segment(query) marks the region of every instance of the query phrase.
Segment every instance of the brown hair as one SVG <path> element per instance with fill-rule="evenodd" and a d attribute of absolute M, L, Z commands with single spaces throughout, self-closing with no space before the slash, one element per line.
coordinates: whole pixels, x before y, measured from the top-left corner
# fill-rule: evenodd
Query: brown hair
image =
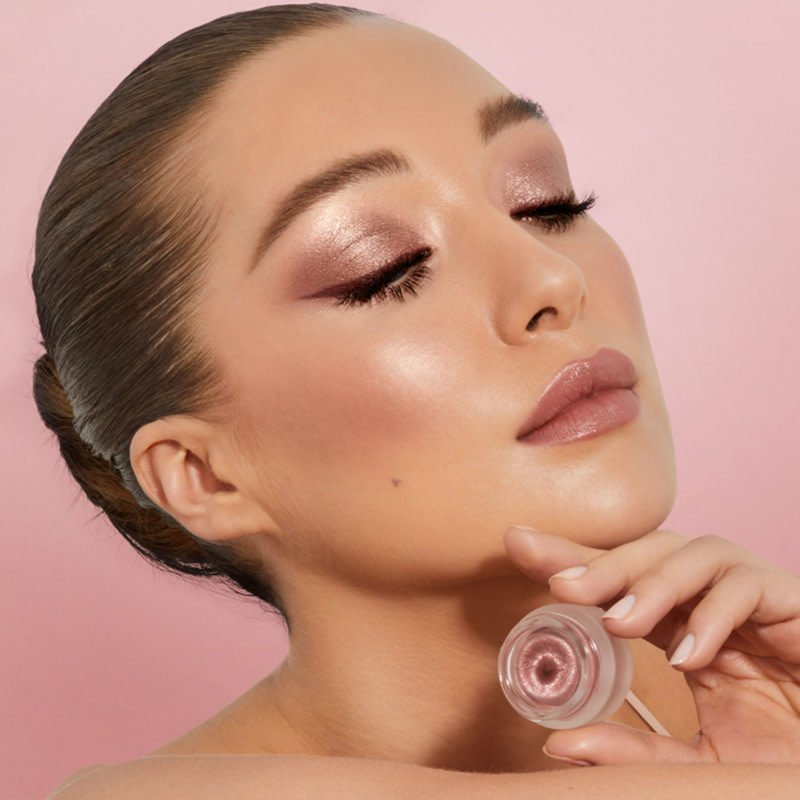
<path fill-rule="evenodd" d="M 202 285 L 205 246 L 211 226 L 201 201 L 181 189 L 181 169 L 175 164 L 179 144 L 220 85 L 242 62 L 275 44 L 320 28 L 338 25 L 370 13 L 346 7 L 312 4 L 274 6 L 225 16 L 170 40 L 133 71 L 97 110 L 68 149 L 43 200 L 37 231 L 33 283 L 45 354 L 36 362 L 33 391 L 42 420 L 58 436 L 61 452 L 78 484 L 135 548 L 158 565 L 189 575 L 217 577 L 281 610 L 279 599 L 263 574 L 235 557 L 232 548 L 196 539 L 149 500 L 139 486 L 131 467 L 129 448 L 133 435 L 142 425 L 168 415 L 201 412 L 223 396 L 213 363 L 194 337 L 191 310 Z"/>

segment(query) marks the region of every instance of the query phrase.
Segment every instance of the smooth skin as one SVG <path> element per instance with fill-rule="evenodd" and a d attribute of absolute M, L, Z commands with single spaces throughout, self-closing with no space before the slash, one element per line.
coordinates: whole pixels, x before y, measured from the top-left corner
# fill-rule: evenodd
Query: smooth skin
<path fill-rule="evenodd" d="M 201 416 L 159 419 L 137 432 L 130 451 L 138 479 L 150 496 L 198 537 L 229 542 L 267 566 L 291 619 L 290 653 L 281 667 L 219 715 L 140 762 L 95 770 L 66 785 L 57 797 L 242 797 L 459 797 L 529 796 L 533 790 L 566 797 L 582 787 L 596 797 L 627 796 L 632 778 L 648 797 L 702 796 L 749 797 L 768 780 L 773 797 L 795 796 L 798 768 L 703 765 L 566 769 L 575 761 L 608 764 L 691 759 L 644 734 L 641 719 L 623 706 L 610 750 L 597 726 L 552 736 L 511 712 L 498 687 L 495 657 L 508 630 L 530 609 L 555 599 L 607 604 L 630 591 L 638 599 L 629 617 L 608 622 L 611 631 L 633 638 L 648 634 L 657 647 L 636 639 L 634 689 L 675 736 L 687 740 L 698 730 L 695 702 L 711 749 L 687 745 L 701 759 L 741 760 L 724 723 L 705 728 L 713 693 L 698 691 L 703 674 L 723 675 L 731 697 L 741 697 L 750 683 L 722 669 L 714 650 L 744 621 L 796 624 L 800 580 L 786 574 L 769 608 L 747 602 L 721 624 L 701 609 L 689 622 L 699 647 L 679 668 L 690 671 L 692 692 L 658 649 L 675 646 L 659 621 L 698 601 L 725 564 L 749 596 L 762 596 L 775 574 L 752 567 L 751 556 L 724 544 L 653 546 L 668 534 L 649 534 L 667 516 L 675 491 L 669 426 L 633 280 L 619 248 L 588 216 L 554 228 L 521 211 L 567 195 L 573 189 L 559 140 L 546 122 L 520 116 L 489 136 L 480 134 L 481 111 L 509 96 L 506 89 L 451 45 L 409 26 L 372 19 L 300 38 L 249 62 L 225 85 L 182 148 L 184 186 L 205 202 L 214 225 L 204 297 L 196 315 L 197 333 L 222 370 L 230 399 Z M 624 351 L 636 364 L 641 412 L 634 421 L 595 438 L 540 448 L 516 439 L 544 388 L 560 368 L 603 347 Z M 353 180 L 305 209 L 261 252 L 265 227 L 298 184 L 346 160 L 389 149 L 400 166 Z M 354 303 L 352 290 L 391 262 L 424 249 L 426 273 L 399 270 L 381 296 Z M 772 655 L 793 670 L 796 658 L 776 637 L 765 637 L 752 656 Z M 789 701 L 770 736 L 796 737 L 796 707 Z M 685 551 L 700 570 L 672 569 L 669 581 L 655 579 Z M 585 564 L 582 575 L 546 582 L 554 573 Z M 786 679 L 762 673 L 760 687 L 780 687 Z M 519 524 L 548 534 L 515 530 L 503 543 L 503 531 Z M 746 751 L 768 761 L 770 745 Z M 756 714 L 743 703 L 737 725 Z"/>
<path fill-rule="evenodd" d="M 404 798 L 416 793 L 433 798 L 528 798 L 533 790 L 555 798 L 590 797 L 602 800 L 629 796 L 632 784 L 642 796 L 657 798 L 753 798 L 766 792 L 776 798 L 796 798 L 799 769 L 798 679 L 800 668 L 797 645 L 800 622 L 800 580 L 716 536 L 690 542 L 672 533 L 659 531 L 635 543 L 606 552 L 592 551 L 559 538 L 516 527 L 506 534 L 509 557 L 535 579 L 550 577 L 556 598 L 575 602 L 638 592 L 633 611 L 607 625 L 620 636 L 646 630 L 663 643 L 693 633 L 699 645 L 681 665 L 691 682 L 704 730 L 687 743 L 609 723 L 553 733 L 546 746 L 563 757 L 587 760 L 599 765 L 561 772 L 526 774 L 468 774 L 376 760 L 298 756 L 152 756 L 128 764 L 90 769 L 76 777 L 53 796 L 59 800 L 133 799 L 145 793 L 167 798 L 188 796 L 211 799 L 222 793 L 233 800 L 319 796 L 330 798 Z M 665 602 L 664 580 L 672 587 L 672 599 L 685 595 L 688 601 L 660 616 Z M 734 596 L 732 616 L 718 614 L 718 602 Z M 570 571 L 561 579 L 553 570 Z"/>

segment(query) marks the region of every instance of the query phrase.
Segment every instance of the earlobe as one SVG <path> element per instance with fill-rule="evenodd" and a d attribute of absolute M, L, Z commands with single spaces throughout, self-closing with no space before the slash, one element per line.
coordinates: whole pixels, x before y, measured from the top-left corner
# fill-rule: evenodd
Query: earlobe
<path fill-rule="evenodd" d="M 212 424 L 194 418 L 177 415 L 150 422 L 138 430 L 132 439 L 130 451 L 132 465 L 139 484 L 148 497 L 194 535 L 210 541 L 214 541 L 243 536 L 252 533 L 269 531 L 272 521 L 255 500 L 246 496 L 232 483 L 215 473 L 209 453 L 218 436 Z"/>

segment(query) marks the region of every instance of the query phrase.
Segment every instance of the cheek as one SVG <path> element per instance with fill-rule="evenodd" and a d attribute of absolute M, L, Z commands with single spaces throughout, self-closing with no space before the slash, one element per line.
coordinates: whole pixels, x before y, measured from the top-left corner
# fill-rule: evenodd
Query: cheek
<path fill-rule="evenodd" d="M 242 376 L 240 395 L 244 416 L 269 450 L 272 459 L 280 458 L 286 469 L 303 468 L 310 462 L 329 469 L 332 464 L 347 470 L 393 469 L 392 458 L 414 449 L 417 453 L 449 423 L 449 403 L 461 380 L 450 349 L 427 338 L 415 341 L 404 334 L 402 342 L 390 337 L 374 342 L 306 333 L 302 340 L 269 357 L 270 365 L 258 371 L 258 377 Z"/>
<path fill-rule="evenodd" d="M 461 447 L 481 434 L 472 427 L 465 432 L 464 418 L 476 415 L 466 389 L 464 355 L 453 338 L 420 325 L 427 335 L 408 335 L 416 326 L 402 325 L 398 331 L 381 339 L 313 334 L 307 327 L 301 340 L 277 354 L 264 348 L 261 357 L 269 359 L 269 367 L 241 376 L 236 406 L 242 422 L 240 439 L 247 442 L 251 488 L 282 530 L 291 531 L 294 556 L 367 580 L 413 573 L 407 562 L 418 549 L 409 546 L 409 531 L 414 531 L 418 543 L 428 542 L 438 528 L 434 508 L 444 515 L 449 507 L 445 498 L 458 464 L 453 443 L 454 431 Z"/>

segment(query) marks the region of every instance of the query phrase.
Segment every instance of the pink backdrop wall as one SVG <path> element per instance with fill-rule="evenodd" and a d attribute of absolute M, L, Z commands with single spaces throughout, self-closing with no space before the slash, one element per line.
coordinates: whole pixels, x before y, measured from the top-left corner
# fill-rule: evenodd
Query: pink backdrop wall
<path fill-rule="evenodd" d="M 541 100 L 564 139 L 578 190 L 595 189 L 601 197 L 595 216 L 618 238 L 636 270 L 675 430 L 681 487 L 671 526 L 689 534 L 721 533 L 797 571 L 800 567 L 797 471 L 800 436 L 798 429 L 800 253 L 798 210 L 800 115 L 797 102 L 800 5 L 794 0 L 646 3 L 635 0 L 578 0 L 568 3 L 397 0 L 365 3 L 448 37 L 515 89 Z M 137 757 L 197 723 L 265 674 L 282 657 L 283 635 L 255 606 L 152 572 L 77 495 L 33 410 L 28 379 L 37 348 L 29 281 L 34 223 L 38 204 L 63 150 L 97 104 L 129 70 L 161 42 L 192 25 L 242 7 L 236 0 L 119 0 L 31 0 L 5 3 L 0 34 L 0 116 L 2 128 L 0 199 L 0 426 L 5 457 L 0 464 L 3 507 L 0 595 L 0 781 L 8 798 L 42 798 L 68 773 L 83 765 Z"/>

